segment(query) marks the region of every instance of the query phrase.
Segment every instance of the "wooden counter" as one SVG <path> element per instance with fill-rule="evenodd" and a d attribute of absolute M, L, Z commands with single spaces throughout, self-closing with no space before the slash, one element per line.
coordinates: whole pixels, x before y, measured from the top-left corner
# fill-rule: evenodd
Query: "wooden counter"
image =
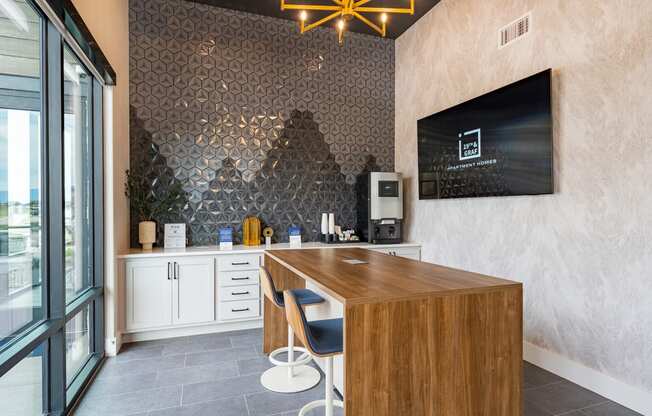
<path fill-rule="evenodd" d="M 344 329 L 344 384 L 345 414 L 351 416 L 411 415 L 420 416 L 522 416 L 522 284 L 515 282 L 359 249 L 290 250 L 265 253 L 265 264 L 279 289 L 304 288 L 307 281 L 343 305 Z M 287 325 L 284 314 L 265 299 L 264 348 L 266 353 L 287 344 Z M 363 260 L 365 264 L 347 264 L 346 259 Z"/>

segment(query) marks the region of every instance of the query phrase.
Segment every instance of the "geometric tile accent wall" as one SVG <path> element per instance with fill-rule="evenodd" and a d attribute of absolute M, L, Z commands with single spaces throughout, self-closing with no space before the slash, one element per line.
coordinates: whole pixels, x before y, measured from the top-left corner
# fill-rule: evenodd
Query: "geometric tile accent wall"
<path fill-rule="evenodd" d="M 158 219 L 159 224 L 175 221 L 186 222 L 192 245 L 215 244 L 219 226 L 233 226 L 239 241 L 242 218 L 255 214 L 275 229 L 277 241 L 287 241 L 287 228 L 291 225 L 301 225 L 305 241 L 318 239 L 320 212 L 335 212 L 339 224 L 355 227 L 355 186 L 357 175 L 369 169 L 394 170 L 394 42 L 380 37 L 348 33 L 344 45 L 339 47 L 334 31 L 321 28 L 300 36 L 295 22 L 224 9 L 180 0 L 130 0 L 130 80 L 131 170 L 146 170 L 155 193 L 164 193 L 167 185 L 180 182 L 188 196 L 184 210 Z M 132 245 L 137 246 L 136 218 L 132 218 Z"/>

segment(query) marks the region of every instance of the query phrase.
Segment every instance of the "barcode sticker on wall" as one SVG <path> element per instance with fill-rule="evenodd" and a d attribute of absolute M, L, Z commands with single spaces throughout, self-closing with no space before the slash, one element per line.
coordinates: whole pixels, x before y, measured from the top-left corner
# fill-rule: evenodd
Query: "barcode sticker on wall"
<path fill-rule="evenodd" d="M 499 33 L 500 35 L 500 39 L 499 48 L 505 47 L 505 46 L 529 33 L 531 28 L 531 13 L 529 13 L 512 22 L 500 29 Z"/>

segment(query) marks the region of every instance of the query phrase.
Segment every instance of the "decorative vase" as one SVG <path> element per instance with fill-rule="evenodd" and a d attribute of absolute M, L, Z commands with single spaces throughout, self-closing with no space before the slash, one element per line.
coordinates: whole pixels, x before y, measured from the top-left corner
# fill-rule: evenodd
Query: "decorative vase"
<path fill-rule="evenodd" d="M 142 246 L 143 250 L 150 251 L 152 250 L 153 244 L 156 240 L 156 223 L 152 221 L 143 221 L 139 223 L 139 242 Z"/>
<path fill-rule="evenodd" d="M 261 225 L 260 220 L 256 217 L 247 217 L 243 222 L 243 244 L 246 246 L 255 246 L 260 245 Z"/>

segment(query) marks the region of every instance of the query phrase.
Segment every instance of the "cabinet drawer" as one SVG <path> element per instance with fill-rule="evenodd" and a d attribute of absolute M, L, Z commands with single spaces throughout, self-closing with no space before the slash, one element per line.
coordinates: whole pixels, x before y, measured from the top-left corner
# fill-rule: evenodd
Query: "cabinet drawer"
<path fill-rule="evenodd" d="M 218 318 L 222 321 L 226 320 L 249 319 L 260 316 L 260 301 L 256 299 L 254 300 L 250 300 L 226 302 L 219 303 L 218 312 Z"/>
<path fill-rule="evenodd" d="M 397 250 L 395 250 L 396 255 L 403 257 L 408 258 L 419 261 L 420 259 L 420 249 L 418 248 L 406 247 L 408 248 L 400 248 Z"/>
<path fill-rule="evenodd" d="M 259 285 L 247 285 L 245 286 L 230 286 L 219 289 L 218 294 L 219 302 L 243 300 L 259 299 L 260 295 L 260 289 Z"/>
<path fill-rule="evenodd" d="M 395 247 L 397 248 L 392 248 L 372 249 L 370 250 L 390 255 L 403 257 L 408 258 L 415 260 L 420 260 L 420 248 L 416 247 Z"/>
<path fill-rule="evenodd" d="M 256 254 L 236 254 L 232 255 L 221 255 L 217 257 L 218 272 L 227 271 L 250 270 L 258 270 L 260 263 L 260 255 Z"/>
<path fill-rule="evenodd" d="M 219 286 L 237 286 L 250 285 L 254 284 L 258 285 L 259 281 L 259 272 L 257 269 L 255 270 L 236 271 L 218 272 Z"/>

